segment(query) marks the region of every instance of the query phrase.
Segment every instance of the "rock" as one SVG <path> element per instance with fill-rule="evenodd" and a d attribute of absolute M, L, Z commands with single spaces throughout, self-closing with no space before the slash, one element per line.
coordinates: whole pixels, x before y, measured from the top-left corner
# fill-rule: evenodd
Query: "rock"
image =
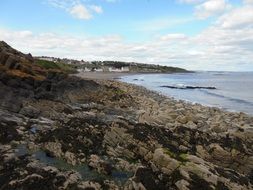
<path fill-rule="evenodd" d="M 14 140 L 17 141 L 21 140 L 21 136 L 18 132 L 15 126 L 16 125 L 4 125 L 0 123 L 0 143 L 4 144 L 9 143 Z"/>
<path fill-rule="evenodd" d="M 177 117 L 176 120 L 178 122 L 182 124 L 186 124 L 188 122 L 188 118 L 184 116 L 181 116 L 181 115 Z"/>
<path fill-rule="evenodd" d="M 63 154 L 62 149 L 62 145 L 58 142 L 48 142 L 44 144 L 44 149 L 47 155 L 47 156 L 52 157 L 56 157 L 60 158 Z"/>
<path fill-rule="evenodd" d="M 142 183 L 133 181 L 134 180 L 129 180 L 124 186 L 124 190 L 146 190 L 146 189 L 143 185 Z"/>
<path fill-rule="evenodd" d="M 97 183 L 89 181 L 85 181 L 87 182 L 80 182 L 82 183 L 78 184 L 77 189 L 80 190 L 99 190 L 101 189 L 101 185 Z"/>
<path fill-rule="evenodd" d="M 19 94 L 25 93 L 25 90 L 21 89 L 20 90 L 17 94 L 17 92 L 14 92 L 7 87 L 4 86 L 6 85 L 1 85 L 0 88 L 0 94 L 2 94 L 4 95 L 0 97 L 0 108 L 3 108 L 9 111 L 16 113 L 18 113 L 22 107 L 22 99 L 23 99 Z"/>
<path fill-rule="evenodd" d="M 153 161 L 157 167 L 167 174 L 171 174 L 177 167 L 178 169 L 179 164 L 180 163 L 176 160 L 172 158 L 167 154 L 165 153 L 164 149 L 160 148 L 159 148 L 155 150 L 153 157 Z"/>
<path fill-rule="evenodd" d="M 23 118 L 19 117 L 14 114 L 12 114 L 6 111 L 4 111 L 0 109 L 0 122 L 7 123 L 5 124 L 12 125 L 23 125 L 24 123 L 24 122 Z"/>
<path fill-rule="evenodd" d="M 117 170 L 131 172 L 131 173 L 135 173 L 137 168 L 141 166 L 143 166 L 139 163 L 130 163 L 127 161 L 123 159 L 119 158 L 117 160 L 117 164 L 115 166 Z"/>
<path fill-rule="evenodd" d="M 71 171 L 67 171 L 69 172 L 64 173 L 64 178 L 65 176 L 66 181 L 64 181 L 63 185 L 63 189 L 68 189 L 75 184 L 77 184 L 81 179 L 81 175 L 77 172 Z"/>
<path fill-rule="evenodd" d="M 139 167 L 136 172 L 134 178 L 135 176 L 135 179 L 139 182 L 141 182 L 141 187 L 142 185 L 141 189 L 154 189 L 158 188 L 156 181 L 155 176 L 152 170 L 147 168 L 141 167 Z M 140 186 L 139 184 L 138 186 Z"/>
<path fill-rule="evenodd" d="M 116 185 L 114 181 L 105 180 L 104 183 L 104 188 L 106 188 L 110 190 L 119 190 L 120 188 Z"/>
<path fill-rule="evenodd" d="M 179 190 L 189 190 L 189 188 L 188 188 L 190 184 L 189 183 L 188 181 L 184 180 L 180 180 L 175 183 L 175 184 L 178 189 Z"/>
<path fill-rule="evenodd" d="M 13 153 L 6 153 L 8 154 L 4 154 L 3 157 L 3 162 L 6 163 L 16 159 L 16 155 Z"/>
<path fill-rule="evenodd" d="M 181 169 L 187 172 L 191 179 L 192 178 L 198 178 L 203 180 L 210 186 L 217 184 L 218 178 L 218 176 L 214 174 L 210 171 L 209 170 L 209 166 L 205 165 L 196 164 L 190 163 L 187 162 L 186 164 L 181 166 L 180 169 Z"/>
<path fill-rule="evenodd" d="M 89 160 L 88 165 L 92 168 L 96 170 L 100 173 L 110 175 L 112 173 L 112 169 L 113 169 L 110 163 L 102 160 L 96 155 L 91 155 Z"/>
<path fill-rule="evenodd" d="M 10 55 L 4 65 L 9 69 L 14 69 L 16 66 L 18 60 L 16 60 L 18 59 L 14 57 L 16 56 L 12 56 Z"/>
<path fill-rule="evenodd" d="M 23 107 L 20 111 L 19 113 L 28 117 L 33 118 L 37 118 L 39 116 L 40 112 L 39 110 L 31 106 L 26 106 L 28 107 Z"/>
<path fill-rule="evenodd" d="M 64 153 L 66 154 L 64 156 L 66 160 L 69 164 L 73 165 L 73 166 L 77 164 L 78 162 L 76 158 L 75 154 L 72 153 L 68 151 Z"/>
<path fill-rule="evenodd" d="M 54 174 L 60 173 L 58 172 L 60 171 L 56 168 L 51 166 L 47 166 L 42 169 L 47 173 Z"/>
<path fill-rule="evenodd" d="M 12 188 L 22 187 L 24 183 L 25 184 L 28 186 L 33 186 L 31 185 L 36 183 L 34 182 L 38 183 L 39 181 L 43 181 L 44 178 L 40 175 L 36 174 L 32 174 L 30 175 L 25 178 L 21 180 L 16 180 L 10 181 L 9 186 L 10 188 L 14 187 Z"/>
<path fill-rule="evenodd" d="M 232 160 L 231 154 L 232 153 L 228 152 L 222 148 L 219 144 L 211 144 L 210 146 L 209 144 L 210 150 L 209 152 L 211 152 L 210 155 L 211 155 L 213 159 L 218 160 L 222 160 L 222 161 L 224 165 L 228 164 L 228 165 L 233 163 L 233 158 Z"/>

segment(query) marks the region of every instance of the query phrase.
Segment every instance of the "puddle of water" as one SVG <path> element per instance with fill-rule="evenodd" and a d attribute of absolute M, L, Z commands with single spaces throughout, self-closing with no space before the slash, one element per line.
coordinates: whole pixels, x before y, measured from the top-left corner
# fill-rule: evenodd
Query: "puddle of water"
<path fill-rule="evenodd" d="M 82 177 L 83 180 L 104 180 L 106 179 L 114 181 L 116 184 L 121 186 L 125 184 L 125 183 L 129 178 L 133 176 L 133 173 L 131 173 L 123 171 L 116 170 L 112 170 L 112 174 L 110 176 L 108 175 L 101 174 L 95 171 L 96 170 L 91 170 L 87 164 L 83 164 L 75 166 L 69 164 L 65 161 L 63 159 L 48 157 L 44 151 L 40 150 L 38 150 L 34 152 L 29 151 L 26 146 L 26 145 L 22 144 L 24 145 L 18 145 L 16 148 L 17 152 L 16 153 L 17 156 L 22 156 L 27 154 L 31 154 L 33 156 L 38 160 L 43 163 L 50 166 L 53 166 L 61 170 L 67 171 L 68 170 L 74 170 L 80 173 Z"/>

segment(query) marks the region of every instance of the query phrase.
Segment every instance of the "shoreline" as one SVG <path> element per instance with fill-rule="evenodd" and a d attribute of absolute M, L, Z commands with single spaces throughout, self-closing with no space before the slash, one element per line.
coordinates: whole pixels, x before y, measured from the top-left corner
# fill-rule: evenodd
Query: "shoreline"
<path fill-rule="evenodd" d="M 166 98 L 171 100 L 174 101 L 184 102 L 184 103 L 189 105 L 190 106 L 196 105 L 200 105 L 204 107 L 218 109 L 225 112 L 233 113 L 238 114 L 242 113 L 247 115 L 251 117 L 253 117 L 253 112 L 252 114 L 240 111 L 224 108 L 221 106 L 216 106 L 202 103 L 194 102 L 184 99 L 178 99 L 174 97 L 169 95 L 163 94 L 155 90 L 149 89 L 147 87 L 140 85 L 126 82 L 120 81 L 121 77 L 128 76 L 140 75 L 145 74 L 143 75 L 154 74 L 167 74 L 165 73 L 114 73 L 110 72 L 106 73 L 96 72 L 86 72 L 82 73 L 75 74 L 72 76 L 76 76 L 79 77 L 83 79 L 88 79 L 97 81 L 106 80 L 111 80 L 130 85 L 132 85 L 137 87 L 146 89 L 146 90 L 161 96 L 166 99 Z M 166 73 L 169 74 L 174 74 L 172 73 Z"/>
<path fill-rule="evenodd" d="M 124 76 L 144 75 L 161 74 L 165 74 L 163 75 L 170 74 L 175 74 L 172 72 L 168 73 L 150 72 L 80 72 L 76 74 L 72 74 L 72 76 L 75 76 L 80 77 L 86 79 L 93 79 L 102 80 L 100 79 L 109 80 L 115 80 L 119 79 Z M 187 73 L 195 73 L 193 72 L 184 72 Z M 182 71 L 181 74 L 183 73 Z M 179 72 L 178 74 L 180 74 Z"/>
<path fill-rule="evenodd" d="M 82 73 L 74 74 L 72 75 L 75 76 L 85 79 L 103 80 L 115 80 L 119 79 L 124 76 L 129 76 L 143 74 L 141 73 L 135 73 L 119 72 L 80 72 Z"/>

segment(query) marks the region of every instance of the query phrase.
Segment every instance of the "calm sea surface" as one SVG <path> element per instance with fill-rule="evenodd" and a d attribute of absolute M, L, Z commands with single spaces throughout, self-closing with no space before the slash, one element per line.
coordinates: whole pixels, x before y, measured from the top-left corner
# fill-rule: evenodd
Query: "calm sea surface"
<path fill-rule="evenodd" d="M 253 72 L 195 72 L 197 73 L 175 74 L 142 74 L 138 75 L 126 76 L 122 77 L 121 81 L 127 82 L 143 86 L 149 89 L 154 90 L 168 96 L 173 97 L 176 99 L 180 99 L 209 106 L 219 107 L 230 111 L 243 112 L 253 115 Z M 212 87 L 212 90 L 207 88 Z"/>

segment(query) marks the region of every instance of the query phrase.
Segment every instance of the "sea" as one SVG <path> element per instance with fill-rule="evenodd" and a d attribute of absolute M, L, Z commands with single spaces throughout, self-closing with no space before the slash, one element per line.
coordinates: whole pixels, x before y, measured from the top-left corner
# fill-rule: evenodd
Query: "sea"
<path fill-rule="evenodd" d="M 193 103 L 199 103 L 203 105 L 208 106 L 217 107 L 228 111 L 237 112 L 243 112 L 253 116 L 253 72 L 213 72 L 201 72 L 187 73 L 165 74 L 141 74 L 124 76 L 120 80 L 124 82 L 130 83 L 146 87 L 148 89 L 156 91 L 164 95 L 171 97 L 175 99 L 182 100 Z"/>

